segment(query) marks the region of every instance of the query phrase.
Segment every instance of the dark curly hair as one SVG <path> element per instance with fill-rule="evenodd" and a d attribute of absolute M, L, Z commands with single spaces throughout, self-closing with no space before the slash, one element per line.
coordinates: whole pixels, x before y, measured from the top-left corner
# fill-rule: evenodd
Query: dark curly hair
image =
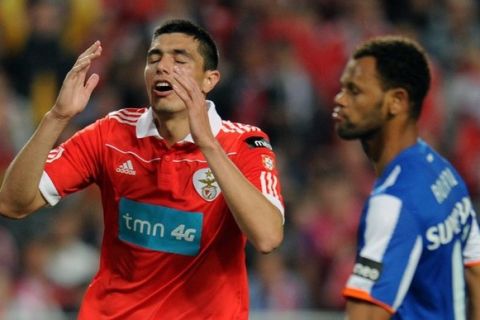
<path fill-rule="evenodd" d="M 415 41 L 405 37 L 397 36 L 385 36 L 374 38 L 360 45 L 353 54 L 354 59 L 370 56 L 375 58 L 376 62 L 376 67 L 384 90 L 395 88 L 403 88 L 408 92 L 410 104 L 410 114 L 413 118 L 418 119 L 421 113 L 423 101 L 429 89 L 430 85 L 431 76 L 426 54 L 423 48 Z"/>

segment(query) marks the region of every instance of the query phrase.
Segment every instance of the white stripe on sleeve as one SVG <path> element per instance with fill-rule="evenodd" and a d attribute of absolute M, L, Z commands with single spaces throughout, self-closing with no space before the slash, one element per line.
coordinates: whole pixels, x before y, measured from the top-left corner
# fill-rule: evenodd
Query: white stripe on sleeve
<path fill-rule="evenodd" d="M 270 172 L 262 171 L 260 175 L 261 191 L 264 196 L 276 207 L 278 208 L 282 216 L 284 222 L 285 222 L 284 213 L 284 208 L 279 198 L 278 193 L 276 189 L 278 182 L 277 177 Z"/>
<path fill-rule="evenodd" d="M 410 254 L 409 259 L 401 280 L 397 294 L 394 301 L 393 308 L 396 311 L 403 301 L 407 292 L 409 288 L 417 267 L 420 258 L 422 253 L 422 247 L 423 245 L 421 236 L 418 236 L 415 242 L 415 244 Z"/>
<path fill-rule="evenodd" d="M 472 224 L 472 227 L 469 234 L 466 245 L 463 252 L 463 259 L 465 264 L 480 261 L 480 235 L 478 223 L 474 215 L 474 220 Z"/>
<path fill-rule="evenodd" d="M 371 259 L 375 261 L 381 262 L 383 258 L 386 249 L 397 224 L 402 205 L 401 200 L 394 196 L 381 194 L 383 195 L 374 196 L 370 198 L 366 220 L 365 239 L 365 245 L 360 253 L 360 256 Z"/>
<path fill-rule="evenodd" d="M 57 204 L 61 198 L 52 181 L 45 171 L 43 172 L 39 185 L 39 189 L 43 196 L 49 204 L 49 205 L 53 206 Z"/>

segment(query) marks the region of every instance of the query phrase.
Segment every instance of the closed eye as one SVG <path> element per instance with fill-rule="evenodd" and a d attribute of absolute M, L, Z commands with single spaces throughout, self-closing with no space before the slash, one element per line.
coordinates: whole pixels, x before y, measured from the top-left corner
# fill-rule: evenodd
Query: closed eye
<path fill-rule="evenodd" d="M 155 48 L 149 50 L 147 54 L 147 59 L 148 63 L 154 63 L 158 62 L 161 58 L 162 57 L 162 53 L 159 49 Z"/>
<path fill-rule="evenodd" d="M 148 63 L 155 63 L 159 61 L 160 61 L 160 56 L 158 55 L 152 55 L 148 57 Z"/>

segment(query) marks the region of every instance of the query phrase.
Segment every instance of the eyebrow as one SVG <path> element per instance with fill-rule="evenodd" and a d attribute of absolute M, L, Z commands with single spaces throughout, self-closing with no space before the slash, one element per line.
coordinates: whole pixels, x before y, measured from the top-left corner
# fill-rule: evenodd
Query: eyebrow
<path fill-rule="evenodd" d="M 344 83 L 344 86 L 350 89 L 353 88 L 358 88 L 358 86 L 355 82 L 351 81 L 348 81 Z"/>
<path fill-rule="evenodd" d="M 153 48 L 149 50 L 148 49 L 147 56 L 151 56 L 156 54 L 160 55 L 161 54 L 161 50 L 160 50 L 157 48 Z"/>
<path fill-rule="evenodd" d="M 355 82 L 351 80 L 346 80 L 341 78 L 340 80 L 340 84 L 341 88 L 345 88 L 349 90 L 356 89 L 361 90 L 360 86 Z"/>
<path fill-rule="evenodd" d="M 192 60 L 193 60 L 193 55 L 188 52 L 187 50 L 183 49 L 173 49 L 168 51 L 171 53 L 175 56 L 180 56 L 178 55 L 184 56 Z M 164 54 L 163 53 L 163 51 L 157 48 L 153 48 L 148 51 L 147 56 L 158 55 Z"/>
<path fill-rule="evenodd" d="M 181 55 L 186 57 L 190 59 L 193 59 L 193 56 L 188 52 L 184 49 L 173 49 L 173 54 L 176 55 Z"/>
<path fill-rule="evenodd" d="M 339 80 L 341 86 L 346 86 L 350 84 L 351 83 L 353 82 L 349 79 L 346 78 L 348 77 L 344 77 L 342 76 Z"/>

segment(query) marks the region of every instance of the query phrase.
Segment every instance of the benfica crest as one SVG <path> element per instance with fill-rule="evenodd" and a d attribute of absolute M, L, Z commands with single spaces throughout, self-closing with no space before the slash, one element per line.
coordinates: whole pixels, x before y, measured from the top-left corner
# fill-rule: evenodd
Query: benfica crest
<path fill-rule="evenodd" d="M 264 167 L 269 170 L 273 170 L 275 166 L 274 161 L 271 157 L 266 155 L 262 155 L 262 162 Z"/>
<path fill-rule="evenodd" d="M 204 199 L 208 201 L 213 201 L 219 195 L 221 191 L 210 168 L 205 168 L 198 170 L 194 173 L 193 178 L 193 182 L 195 189 L 200 196 Z"/>

